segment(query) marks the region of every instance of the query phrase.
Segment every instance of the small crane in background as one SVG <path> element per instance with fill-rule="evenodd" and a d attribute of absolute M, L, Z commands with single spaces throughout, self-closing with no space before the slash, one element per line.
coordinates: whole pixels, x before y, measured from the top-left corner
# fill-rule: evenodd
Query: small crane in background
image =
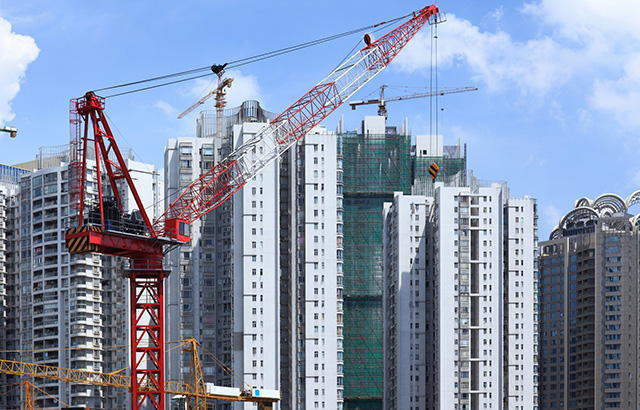
<path fill-rule="evenodd" d="M 226 95 L 225 88 L 230 88 L 234 78 L 228 77 L 223 80 L 223 76 L 225 72 L 224 68 L 226 67 L 227 63 L 220 65 L 213 65 L 211 69 L 218 77 L 218 86 L 203 97 L 178 116 L 178 120 L 191 112 L 210 98 L 215 95 L 216 119 L 216 137 L 220 138 L 222 134 L 222 130 L 223 110 L 226 105 L 225 96 Z"/>
<path fill-rule="evenodd" d="M 403 100 L 427 97 L 473 91 L 479 90 L 477 87 L 466 87 L 440 90 L 422 93 L 418 93 L 410 94 L 388 98 L 385 99 L 384 92 L 388 85 L 382 85 L 380 88 L 380 97 L 376 99 L 364 101 L 362 100 L 349 102 L 349 104 L 354 111 L 358 105 L 363 105 L 378 104 L 378 115 L 387 117 L 386 102 L 398 101 Z"/>

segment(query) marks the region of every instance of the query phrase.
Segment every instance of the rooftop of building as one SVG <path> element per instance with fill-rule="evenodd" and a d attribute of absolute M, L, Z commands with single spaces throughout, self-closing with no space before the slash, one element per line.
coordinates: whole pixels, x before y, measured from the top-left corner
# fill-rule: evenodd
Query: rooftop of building
<path fill-rule="evenodd" d="M 600 219 L 605 218 L 618 217 L 624 220 L 628 220 L 634 227 L 640 218 L 640 214 L 634 215 L 629 212 L 630 207 L 640 202 L 640 190 L 634 192 L 625 199 L 616 194 L 608 193 L 599 196 L 593 200 L 583 197 L 575 201 L 574 208 L 565 215 L 561 217 L 559 222 L 550 233 L 549 240 L 555 239 L 569 235 L 573 232 L 579 231 L 581 227 L 591 226 L 597 224 Z"/>

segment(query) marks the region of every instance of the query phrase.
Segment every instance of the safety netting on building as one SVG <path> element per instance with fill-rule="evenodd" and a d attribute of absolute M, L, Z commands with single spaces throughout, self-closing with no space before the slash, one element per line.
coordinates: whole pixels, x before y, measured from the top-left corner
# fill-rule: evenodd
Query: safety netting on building
<path fill-rule="evenodd" d="M 345 408 L 382 408 L 383 379 L 382 274 L 382 228 L 383 204 L 392 200 L 394 192 L 410 193 L 412 172 L 411 161 L 411 141 L 409 135 L 389 134 L 363 134 L 347 133 L 341 137 L 342 144 L 344 179 L 344 257 L 345 367 Z"/>

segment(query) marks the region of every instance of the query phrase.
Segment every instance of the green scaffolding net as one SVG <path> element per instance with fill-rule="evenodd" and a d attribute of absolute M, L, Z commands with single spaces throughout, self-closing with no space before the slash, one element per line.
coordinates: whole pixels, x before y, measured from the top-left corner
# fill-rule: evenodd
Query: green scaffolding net
<path fill-rule="evenodd" d="M 382 221 L 383 203 L 391 201 L 394 192 L 410 193 L 412 172 L 410 136 L 394 134 L 347 134 L 342 136 L 342 149 L 344 160 L 344 272 L 345 350 L 344 356 L 345 390 L 345 409 L 382 409 L 383 377 L 382 278 Z"/>
<path fill-rule="evenodd" d="M 413 193 L 433 197 L 435 194 L 435 185 L 428 171 L 431 164 L 436 163 L 439 169 L 435 182 L 444 182 L 445 186 L 466 186 L 466 159 L 462 157 L 426 156 L 414 156 L 412 167 Z"/>

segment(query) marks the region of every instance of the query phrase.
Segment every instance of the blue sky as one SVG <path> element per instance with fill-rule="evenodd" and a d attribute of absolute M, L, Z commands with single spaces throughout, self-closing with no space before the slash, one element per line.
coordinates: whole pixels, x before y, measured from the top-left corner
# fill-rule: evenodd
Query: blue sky
<path fill-rule="evenodd" d="M 480 91 L 441 97 L 438 129 L 448 145 L 467 142 L 469 167 L 479 179 L 508 181 L 512 196 L 529 195 L 538 199 L 542 240 L 579 197 L 593 198 L 609 191 L 625 198 L 640 187 L 640 78 L 640 2 L 634 0 L 597 1 L 593 0 L 465 1 L 449 0 L 436 3 L 449 19 L 438 28 L 438 82 L 441 87 L 477 86 Z M 31 0 L 27 2 L 0 1 L 0 124 L 18 127 L 18 139 L 0 135 L 0 163 L 12 164 L 34 159 L 39 146 L 65 145 L 69 140 L 68 115 L 69 100 L 94 89 L 234 60 L 398 17 L 428 5 L 412 0 L 401 2 L 377 1 L 272 2 L 244 1 L 118 1 L 104 2 Z M 121 147 L 132 147 L 138 159 L 162 167 L 162 152 L 168 138 L 195 134 L 195 113 L 179 121 L 176 117 L 212 85 L 211 80 L 201 80 L 108 99 L 106 110 Z M 228 94 L 229 108 L 246 99 L 258 99 L 267 110 L 280 113 L 329 73 L 352 49 L 361 38 L 355 36 L 247 66 L 227 73 L 236 79 Z M 390 66 L 351 99 L 373 98 L 382 84 L 418 91 L 429 86 L 431 32 L 426 26 Z M 389 123 L 400 125 L 406 116 L 413 134 L 429 134 L 429 99 L 418 99 L 388 104 Z M 323 122 L 331 130 L 344 114 L 348 130 L 357 128 L 363 115 L 376 115 L 376 106 L 361 107 L 353 112 L 346 104 Z"/>

